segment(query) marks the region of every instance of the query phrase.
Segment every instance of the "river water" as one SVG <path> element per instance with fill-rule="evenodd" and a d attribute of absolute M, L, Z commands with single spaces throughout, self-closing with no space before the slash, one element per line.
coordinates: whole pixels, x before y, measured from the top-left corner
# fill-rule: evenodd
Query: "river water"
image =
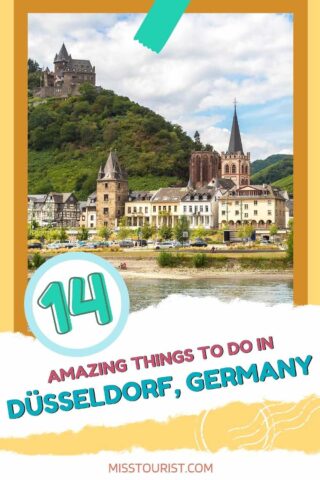
<path fill-rule="evenodd" d="M 213 296 L 224 301 L 230 301 L 236 298 L 265 303 L 269 305 L 273 305 L 279 303 L 293 303 L 293 284 L 292 280 L 279 280 L 252 278 L 232 278 L 179 280 L 165 279 L 147 279 L 126 279 L 126 283 L 129 291 L 130 297 L 131 311 L 136 311 L 158 303 L 171 294 L 182 294 L 196 297 Z"/>

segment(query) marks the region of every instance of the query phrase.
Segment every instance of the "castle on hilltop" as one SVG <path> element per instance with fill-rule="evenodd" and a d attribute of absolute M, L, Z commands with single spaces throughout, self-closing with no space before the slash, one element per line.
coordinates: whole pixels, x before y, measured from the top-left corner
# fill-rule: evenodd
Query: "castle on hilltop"
<path fill-rule="evenodd" d="M 79 94 L 79 87 L 84 83 L 96 84 L 96 78 L 95 67 L 91 65 L 90 60 L 80 59 L 73 59 L 67 50 L 64 43 L 63 43 L 59 53 L 55 55 L 53 63 L 54 65 L 54 70 L 50 71 L 48 67 L 42 72 L 42 86 L 35 96 L 44 97 L 65 97 Z"/>

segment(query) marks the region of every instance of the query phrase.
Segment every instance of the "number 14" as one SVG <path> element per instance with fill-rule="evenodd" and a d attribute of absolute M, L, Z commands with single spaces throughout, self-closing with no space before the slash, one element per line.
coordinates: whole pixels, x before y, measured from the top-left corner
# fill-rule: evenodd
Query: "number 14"
<path fill-rule="evenodd" d="M 39 298 L 38 301 L 39 306 L 44 309 L 51 308 L 55 328 L 58 334 L 66 334 L 72 330 L 71 316 L 77 316 L 89 313 L 94 313 L 96 320 L 99 325 L 105 325 L 111 323 L 113 319 L 108 293 L 103 274 L 99 273 L 91 273 L 87 278 L 91 295 L 90 299 L 85 300 L 85 279 L 82 277 L 73 277 L 69 280 L 68 293 L 68 303 L 63 283 L 59 281 L 55 281 L 48 284 L 46 288 Z"/>

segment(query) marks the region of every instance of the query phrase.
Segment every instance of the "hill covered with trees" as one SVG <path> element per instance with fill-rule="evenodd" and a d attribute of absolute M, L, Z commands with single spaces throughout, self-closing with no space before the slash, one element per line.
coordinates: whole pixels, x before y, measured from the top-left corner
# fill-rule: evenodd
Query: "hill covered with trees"
<path fill-rule="evenodd" d="M 83 84 L 80 96 L 65 99 L 51 98 L 47 99 L 29 98 L 29 144 L 28 191 L 33 194 L 54 191 L 74 191 L 79 199 L 84 200 L 96 187 L 97 173 L 101 164 L 105 163 L 110 149 L 116 150 L 122 165 L 129 174 L 129 189 L 143 189 L 150 190 L 164 187 L 185 185 L 188 180 L 188 167 L 191 150 L 212 149 L 210 145 L 202 145 L 197 131 L 193 141 L 179 126 L 166 121 L 163 117 L 125 97 L 117 95 L 113 91 L 96 88 L 88 84 Z M 292 190 L 292 155 L 274 155 L 264 160 L 252 162 L 252 183 L 272 183 L 283 180 Z M 29 85 L 31 89 L 38 85 L 40 72 L 38 64 L 34 61 L 29 61 Z"/>
<path fill-rule="evenodd" d="M 257 160 L 251 163 L 251 182 L 254 184 L 259 184 L 268 183 L 287 190 L 291 193 L 293 190 L 293 155 L 276 154 L 278 155 L 273 155 L 264 160 Z"/>
<path fill-rule="evenodd" d="M 173 185 L 185 184 L 188 179 L 188 164 L 191 151 L 196 147 L 195 142 L 177 125 L 172 124 L 156 113 L 108 90 L 98 90 L 88 84 L 83 84 L 81 91 L 81 96 L 64 99 L 30 99 L 29 107 L 29 193 L 45 193 L 51 190 L 62 191 L 75 191 L 78 198 L 83 199 L 95 189 L 97 173 L 101 164 L 105 163 L 110 149 L 116 150 L 121 163 L 129 175 L 129 185 L 130 189 L 145 188 L 150 189 Z"/>

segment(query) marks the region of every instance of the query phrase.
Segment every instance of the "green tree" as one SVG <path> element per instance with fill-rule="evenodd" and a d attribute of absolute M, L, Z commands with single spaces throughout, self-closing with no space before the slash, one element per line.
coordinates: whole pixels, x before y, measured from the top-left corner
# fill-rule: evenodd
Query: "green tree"
<path fill-rule="evenodd" d="M 62 143 L 63 142 L 74 142 L 78 140 L 80 136 L 79 128 L 77 123 L 73 122 L 65 122 L 62 126 L 60 130 L 60 135 Z"/>
<path fill-rule="evenodd" d="M 104 226 L 100 228 L 98 232 L 99 237 L 104 238 L 102 239 L 108 240 L 110 237 L 112 233 L 111 229 L 110 229 L 106 226 Z"/>
<path fill-rule="evenodd" d="M 287 258 L 290 263 L 294 262 L 293 261 L 294 253 L 294 232 L 293 221 L 290 221 L 289 226 L 289 232 L 287 240 Z"/>
<path fill-rule="evenodd" d="M 193 230 L 192 234 L 194 238 L 199 238 L 203 239 L 207 235 L 207 231 L 202 225 Z"/>
<path fill-rule="evenodd" d="M 272 224 L 269 229 L 269 232 L 273 239 L 273 243 L 274 241 L 274 237 L 278 232 L 278 228 L 276 224 Z"/>
<path fill-rule="evenodd" d="M 186 216 L 182 216 L 178 221 L 174 229 L 174 235 L 177 241 L 182 242 L 188 240 L 190 237 L 190 227 L 188 219 Z M 185 232 L 189 233 L 187 238 L 185 238 L 183 234 Z"/>
<path fill-rule="evenodd" d="M 200 134 L 197 130 L 194 135 L 195 149 L 195 150 L 200 151 L 202 148 L 201 140 L 200 138 Z"/>
<path fill-rule="evenodd" d="M 59 231 L 58 236 L 58 240 L 62 242 L 64 242 L 68 240 L 68 236 L 65 228 L 61 228 Z"/>
<path fill-rule="evenodd" d="M 119 240 L 123 240 L 127 238 L 130 235 L 131 231 L 127 226 L 127 219 L 124 215 L 120 220 L 119 223 L 119 229 L 117 233 L 117 237 Z"/>
<path fill-rule="evenodd" d="M 81 241 L 85 241 L 88 240 L 89 235 L 89 231 L 87 227 L 82 226 L 78 232 L 77 237 L 77 239 Z"/>
<path fill-rule="evenodd" d="M 86 82 L 82 84 L 79 89 L 82 99 L 88 101 L 89 103 L 93 103 L 98 95 L 96 87 L 91 84 L 87 82 Z"/>
<path fill-rule="evenodd" d="M 154 233 L 154 228 L 147 223 L 145 223 L 143 227 L 141 229 L 141 234 L 143 239 L 147 240 L 152 237 L 152 236 Z"/>
<path fill-rule="evenodd" d="M 171 239 L 173 235 L 173 231 L 171 227 L 169 226 L 163 225 L 159 230 L 159 234 L 161 238 L 161 239 L 165 240 L 169 240 Z"/>
<path fill-rule="evenodd" d="M 254 229 L 251 225 L 247 224 L 243 224 L 245 225 L 242 225 L 238 233 L 239 234 L 239 238 L 243 239 L 243 240 L 251 238 L 252 235 L 254 231 Z"/>

